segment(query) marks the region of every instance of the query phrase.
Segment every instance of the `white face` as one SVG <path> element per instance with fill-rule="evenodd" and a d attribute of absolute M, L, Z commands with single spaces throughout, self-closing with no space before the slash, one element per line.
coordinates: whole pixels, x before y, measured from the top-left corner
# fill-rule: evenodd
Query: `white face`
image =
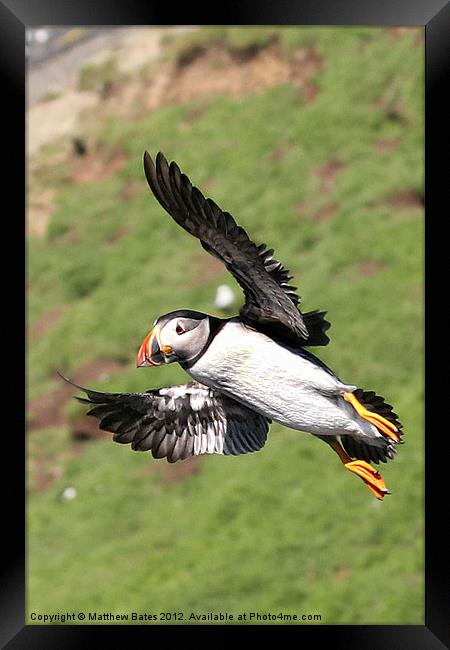
<path fill-rule="evenodd" d="M 205 316 L 204 318 L 200 319 L 185 317 L 175 317 L 161 325 L 158 336 L 161 349 L 164 354 L 166 364 L 175 361 L 179 361 L 183 362 L 191 360 L 201 352 L 206 344 L 210 333 L 209 319 Z"/>

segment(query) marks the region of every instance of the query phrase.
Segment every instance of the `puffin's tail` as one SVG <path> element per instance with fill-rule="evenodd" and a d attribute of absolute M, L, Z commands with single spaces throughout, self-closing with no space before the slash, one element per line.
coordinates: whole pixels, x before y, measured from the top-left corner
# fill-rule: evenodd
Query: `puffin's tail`
<path fill-rule="evenodd" d="M 385 462 L 395 456 L 397 444 L 402 444 L 402 425 L 393 409 L 391 405 L 386 402 L 384 398 L 378 395 L 373 391 L 364 391 L 359 388 L 351 394 L 352 398 L 356 398 L 357 402 L 353 403 L 354 402 L 346 397 L 358 411 L 357 404 L 361 405 L 366 410 L 366 416 L 363 412 L 359 412 L 361 416 L 370 421 L 383 433 L 386 435 L 386 429 L 383 425 L 383 420 L 394 428 L 394 433 L 392 432 L 385 437 L 383 446 L 373 446 L 352 438 L 351 436 L 341 436 L 341 441 L 346 451 L 351 457 L 377 463 L 380 461 Z M 371 421 L 369 412 L 375 413 L 375 418 Z M 382 418 L 380 421 L 376 416 Z"/>
<path fill-rule="evenodd" d="M 373 391 L 364 391 L 359 388 L 352 393 L 364 407 L 373 412 L 385 418 L 387 421 L 392 423 L 399 431 L 399 435 L 401 436 L 402 425 L 398 418 L 397 414 L 393 411 L 393 407 L 386 402 L 384 398 L 378 395 Z"/>

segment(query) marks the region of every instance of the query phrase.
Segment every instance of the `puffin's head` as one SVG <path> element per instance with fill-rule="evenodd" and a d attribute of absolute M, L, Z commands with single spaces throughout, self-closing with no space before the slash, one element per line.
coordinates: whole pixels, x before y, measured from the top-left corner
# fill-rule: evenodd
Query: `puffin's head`
<path fill-rule="evenodd" d="M 211 317 L 203 313 L 189 310 L 178 310 L 162 316 L 155 321 L 153 328 L 145 338 L 140 348 L 137 358 L 137 367 L 143 367 L 175 362 L 186 363 L 192 360 L 202 352 L 209 339 L 211 331 Z"/>

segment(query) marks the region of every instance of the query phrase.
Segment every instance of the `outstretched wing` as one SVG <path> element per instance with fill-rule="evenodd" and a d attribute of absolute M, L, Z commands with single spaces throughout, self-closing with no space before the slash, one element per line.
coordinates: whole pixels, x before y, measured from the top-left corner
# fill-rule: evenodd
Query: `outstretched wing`
<path fill-rule="evenodd" d="M 309 320 L 314 330 L 312 340 L 305 320 L 298 308 L 299 298 L 294 287 L 288 285 L 292 277 L 279 261 L 273 258 L 273 249 L 267 249 L 266 244 L 256 245 L 228 212 L 223 212 L 216 203 L 202 194 L 180 170 L 175 162 L 168 163 L 162 153 L 157 153 L 156 165 L 146 151 L 144 157 L 145 174 L 150 187 L 158 201 L 177 223 L 199 240 L 204 249 L 222 261 L 244 290 L 245 302 L 240 314 L 244 320 L 258 325 L 258 329 L 275 328 L 278 333 L 292 335 L 310 345 L 324 345 L 329 341 L 324 332 L 330 324 L 323 320 L 323 312 L 314 311 Z M 313 342 L 316 337 L 321 342 Z"/>
<path fill-rule="evenodd" d="M 230 398 L 201 384 L 196 382 L 148 391 L 144 393 L 109 393 L 96 391 L 79 386 L 61 375 L 63 379 L 86 393 L 87 398 L 76 397 L 79 401 L 93 405 L 88 414 L 100 419 L 99 428 L 113 433 L 113 441 L 124 444 L 131 444 L 132 449 L 140 451 L 151 451 L 154 458 L 166 458 L 170 463 L 195 455 L 210 453 L 238 455 L 260 450 L 266 442 L 270 421 Z"/>

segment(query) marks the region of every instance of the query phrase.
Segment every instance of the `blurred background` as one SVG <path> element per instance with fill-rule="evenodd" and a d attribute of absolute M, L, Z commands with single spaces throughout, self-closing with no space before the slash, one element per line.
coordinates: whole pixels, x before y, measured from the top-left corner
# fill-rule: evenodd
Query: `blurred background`
<path fill-rule="evenodd" d="M 423 170 L 423 29 L 250 27 L 89 28 L 59 29 L 42 27 L 27 32 L 28 85 L 27 274 L 28 399 L 27 404 L 27 612 L 85 611 L 134 612 L 180 611 L 321 614 L 323 624 L 423 624 L 423 370 L 422 366 Z M 343 380 L 386 396 L 404 424 L 406 442 L 393 462 L 380 468 L 393 495 L 380 502 L 316 438 L 272 424 L 268 443 L 261 452 L 239 457 L 206 456 L 172 464 L 114 443 L 71 397 L 77 392 L 57 379 L 56 368 L 81 385 L 112 391 L 139 391 L 186 381 L 186 373 L 176 364 L 155 369 L 135 369 L 136 353 L 156 316 L 180 307 L 224 315 L 238 311 L 242 293 L 229 274 L 164 212 L 146 186 L 141 158 L 145 149 L 175 160 L 197 186 L 237 219 L 257 243 L 266 242 L 295 276 L 304 311 L 319 308 L 329 311 L 331 345 L 314 350 Z"/>

